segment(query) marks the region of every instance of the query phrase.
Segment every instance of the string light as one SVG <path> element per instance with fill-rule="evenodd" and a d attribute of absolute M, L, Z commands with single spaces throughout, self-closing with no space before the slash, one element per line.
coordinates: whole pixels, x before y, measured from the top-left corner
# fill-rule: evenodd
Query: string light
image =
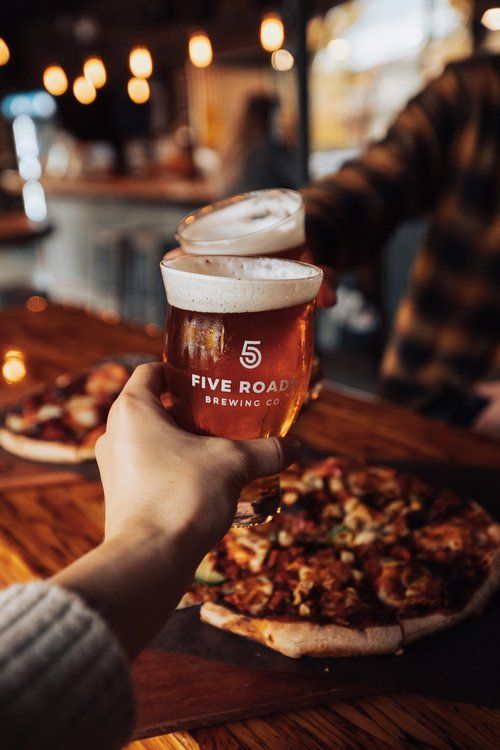
<path fill-rule="evenodd" d="M 130 70 L 135 78 L 148 78 L 151 74 L 153 70 L 153 63 L 150 51 L 145 47 L 136 47 L 130 52 L 129 61 Z"/>
<path fill-rule="evenodd" d="M 282 48 L 273 52 L 271 58 L 271 62 L 273 69 L 280 72 L 285 71 L 292 69 L 294 62 L 294 56 L 287 50 Z"/>
<path fill-rule="evenodd" d="M 107 80 L 106 69 L 102 60 L 96 56 L 88 59 L 84 62 L 83 69 L 84 77 L 97 89 L 98 89 L 104 86 Z"/>
<path fill-rule="evenodd" d="M 9 61 L 10 57 L 10 51 L 8 46 L 4 39 L 0 37 L 0 66 L 4 65 Z"/>
<path fill-rule="evenodd" d="M 83 76 L 79 76 L 73 83 L 73 93 L 78 102 L 85 105 L 92 103 L 96 97 L 96 91 L 92 83 Z"/>
<path fill-rule="evenodd" d="M 68 87 L 68 82 L 67 77 L 62 67 L 55 65 L 46 68 L 43 74 L 43 82 L 44 86 L 49 93 L 55 96 L 59 96 L 65 93 Z"/>
<path fill-rule="evenodd" d="M 482 24 L 490 31 L 496 31 L 500 30 L 500 7 L 494 7 L 486 10 L 483 14 L 481 20 Z"/>
<path fill-rule="evenodd" d="M 127 89 L 130 99 L 137 104 L 142 104 L 148 101 L 150 94 L 150 89 L 148 81 L 142 78 L 138 78 L 134 77 L 129 80 L 127 85 Z"/>
<path fill-rule="evenodd" d="M 192 64 L 197 67 L 202 68 L 209 66 L 213 58 L 213 54 L 211 42 L 208 36 L 204 32 L 199 32 L 192 35 L 189 40 L 189 57 Z"/>
<path fill-rule="evenodd" d="M 282 47 L 285 35 L 283 22 L 278 14 L 272 13 L 268 13 L 262 19 L 260 29 L 260 39 L 263 49 L 270 52 L 276 51 Z"/>

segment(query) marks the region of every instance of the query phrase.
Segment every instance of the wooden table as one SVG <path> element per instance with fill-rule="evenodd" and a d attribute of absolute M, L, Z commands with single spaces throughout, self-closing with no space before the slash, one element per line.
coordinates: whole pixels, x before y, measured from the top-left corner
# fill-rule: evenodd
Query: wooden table
<path fill-rule="evenodd" d="M 500 711 L 416 696 L 379 695 L 209 727 L 173 733 L 131 743 L 129 750 L 242 748 L 246 750 L 286 750 L 322 748 L 369 749 L 466 748 L 498 750 L 500 733 Z M 100 483 L 83 478 L 70 469 L 61 472 L 39 466 L 21 473 L 9 459 L 0 462 L 0 585 L 27 580 L 36 575 L 47 576 L 87 550 L 99 539 L 102 517 L 102 500 Z M 395 406 L 329 389 L 300 419 L 295 433 L 316 448 L 382 459 L 420 458 L 494 468 L 500 466 L 500 444 L 416 415 Z M 106 354 L 136 351 L 160 354 L 160 332 L 151 328 L 148 336 L 141 328 L 106 322 L 73 309 L 50 306 L 45 311 L 12 310 L 0 313 L 0 357 L 8 349 L 23 350 L 28 374 L 17 384 L 8 385 L 0 379 L 0 408 L 42 382 L 70 369 L 81 368 Z M 139 729 L 159 727 L 162 697 L 158 669 L 168 669 L 168 655 L 146 651 L 135 668 L 138 681 Z"/>

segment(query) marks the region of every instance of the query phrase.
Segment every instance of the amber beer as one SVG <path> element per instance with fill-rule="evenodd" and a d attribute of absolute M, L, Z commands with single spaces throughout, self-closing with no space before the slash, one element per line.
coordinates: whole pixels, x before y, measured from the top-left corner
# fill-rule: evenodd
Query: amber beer
<path fill-rule="evenodd" d="M 167 383 L 172 399 L 172 411 L 179 424 L 193 433 L 245 439 L 287 434 L 305 397 L 309 380 L 313 353 L 313 322 L 314 302 L 321 283 L 322 273 L 319 268 L 307 264 L 272 258 L 244 258 L 217 256 L 185 256 L 162 262 L 162 273 L 170 306 L 166 329 L 165 356 Z M 253 483 L 246 488 L 240 499 L 235 525 L 248 525 L 267 521 L 276 511 L 279 504 L 279 481 L 274 477 Z"/>
<path fill-rule="evenodd" d="M 192 254 L 255 256 L 272 256 L 311 263 L 313 259 L 305 238 L 305 210 L 303 198 L 299 192 L 288 189 L 274 188 L 238 194 L 226 199 L 204 206 L 186 216 L 178 225 L 176 237 L 185 253 Z M 321 391 L 322 383 L 321 369 L 318 358 L 314 357 L 310 382 L 308 387 L 307 400 L 315 400 Z"/>

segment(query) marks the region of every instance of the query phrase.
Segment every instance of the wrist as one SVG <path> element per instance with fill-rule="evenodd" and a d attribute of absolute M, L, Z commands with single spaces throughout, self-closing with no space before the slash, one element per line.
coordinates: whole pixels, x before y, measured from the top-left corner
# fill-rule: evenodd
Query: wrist
<path fill-rule="evenodd" d="M 106 532 L 101 547 L 104 552 L 111 551 L 116 555 L 138 557 L 142 560 L 149 560 L 159 567 L 169 563 L 176 554 L 180 554 L 184 562 L 191 562 L 195 567 L 207 551 L 210 545 L 204 543 L 194 525 L 188 525 L 166 528 L 150 523 L 138 523 L 130 521 L 117 528 Z"/>

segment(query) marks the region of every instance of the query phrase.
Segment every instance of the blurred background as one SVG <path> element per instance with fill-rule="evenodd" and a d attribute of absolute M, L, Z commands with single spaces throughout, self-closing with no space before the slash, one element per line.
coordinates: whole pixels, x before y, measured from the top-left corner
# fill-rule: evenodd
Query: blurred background
<path fill-rule="evenodd" d="M 166 307 L 157 264 L 165 252 L 175 247 L 175 226 L 193 208 L 236 191 L 274 186 L 299 187 L 309 179 L 334 171 L 372 139 L 382 137 L 395 114 L 447 61 L 464 57 L 480 46 L 500 50 L 500 9 L 490 2 L 467 0 L 352 0 L 345 2 L 289 0 L 271 5 L 260 0 L 81 0 L 3 0 L 0 39 L 0 306 L 25 305 L 36 313 L 50 301 L 81 307 L 111 324 L 120 320 L 143 324 L 151 337 L 160 336 Z M 426 223 L 419 221 L 400 225 L 380 259 L 342 279 L 337 307 L 317 316 L 317 343 L 325 374 L 337 381 L 372 391 L 381 352 Z M 273 162 L 265 174 L 249 163 L 252 143 L 262 137 L 273 139 Z"/>

